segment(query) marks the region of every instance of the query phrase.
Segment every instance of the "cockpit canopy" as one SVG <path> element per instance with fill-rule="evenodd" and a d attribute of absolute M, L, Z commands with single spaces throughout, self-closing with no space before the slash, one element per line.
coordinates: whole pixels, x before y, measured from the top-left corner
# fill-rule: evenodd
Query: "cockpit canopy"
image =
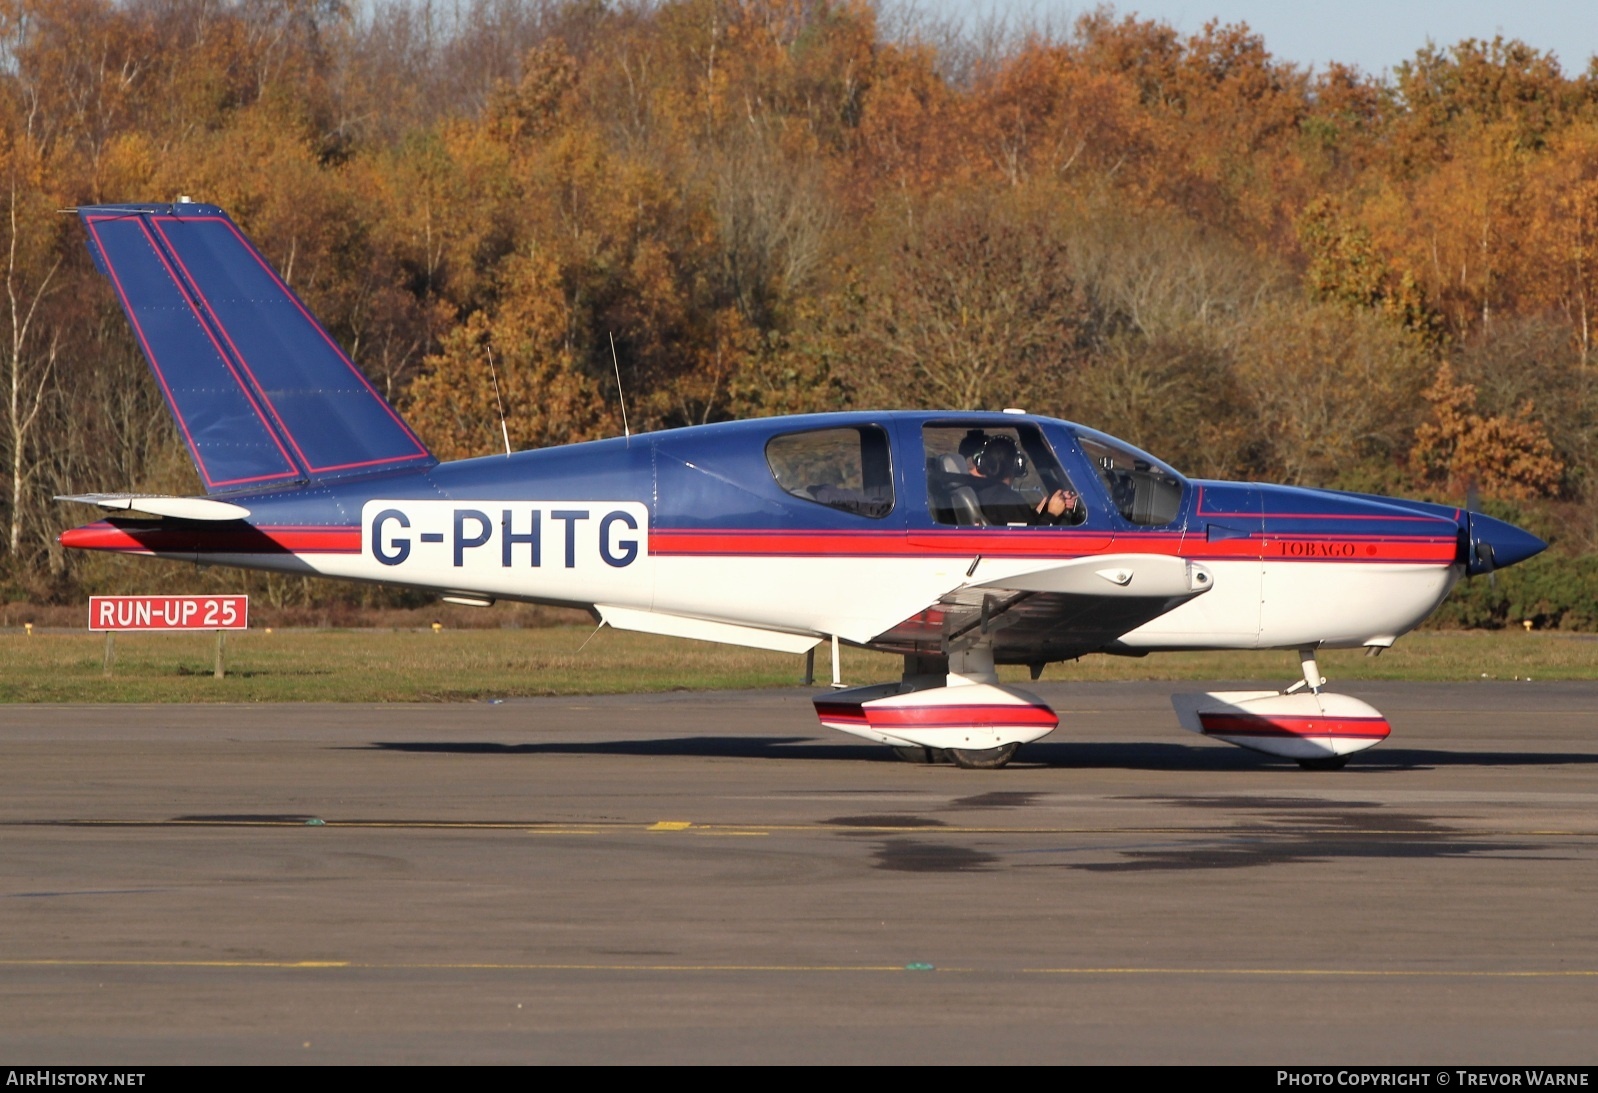
<path fill-rule="evenodd" d="M 867 520 L 882 520 L 896 511 L 895 444 L 902 446 L 907 486 L 918 467 L 925 476 L 926 516 L 935 524 L 965 527 L 1070 527 L 1089 520 L 1090 507 L 1107 515 L 1111 508 L 1130 524 L 1149 527 L 1169 525 L 1180 516 L 1186 483 L 1182 476 L 1155 457 L 1109 435 L 1068 423 L 989 414 L 894 416 L 917 424 L 915 432 L 903 428 L 896 442 L 886 420 L 872 421 L 865 415 L 835 415 L 828 418 L 791 419 L 798 427 L 765 437 L 764 459 L 777 487 L 795 498 Z"/>

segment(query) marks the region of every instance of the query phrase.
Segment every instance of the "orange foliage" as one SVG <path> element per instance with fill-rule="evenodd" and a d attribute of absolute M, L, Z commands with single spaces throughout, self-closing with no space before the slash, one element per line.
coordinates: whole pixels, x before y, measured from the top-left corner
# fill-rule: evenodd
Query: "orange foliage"
<path fill-rule="evenodd" d="M 1556 496 L 1565 470 L 1541 424 L 1533 418 L 1533 406 L 1526 402 L 1512 419 L 1501 415 L 1485 416 L 1476 412 L 1476 389 L 1472 384 L 1456 384 L 1451 366 L 1446 361 L 1439 366 L 1434 383 L 1423 394 L 1432 407 L 1433 419 L 1417 428 L 1411 458 L 1423 476 L 1458 494 L 1473 482 L 1496 496 L 1521 499 Z"/>
<path fill-rule="evenodd" d="M 513 443 L 524 447 L 618 432 L 612 338 L 636 428 L 662 428 L 740 415 L 893 403 L 1059 403 L 1135 429 L 1155 449 L 1184 447 L 1210 471 L 1331 482 L 1394 475 L 1413 436 L 1415 476 L 1541 495 L 1598 481 L 1594 308 L 1598 301 L 1598 76 L 1565 74 L 1551 56 L 1506 39 L 1427 48 L 1386 78 L 1334 64 L 1314 73 L 1278 59 L 1248 26 L 1210 23 L 1196 33 L 1098 8 L 1062 32 L 962 39 L 865 0 L 672 0 L 638 5 L 566 0 L 351 4 L 326 0 L 0 0 L 0 163 L 18 165 L 19 209 L 189 196 L 226 205 L 364 369 L 446 457 L 500 450 L 487 352 L 497 361 Z M 116 393 L 115 463 L 126 486 L 183 456 L 158 411 L 139 401 L 137 349 L 66 219 L 49 214 L 21 234 L 35 281 L 61 260 L 38 322 L 63 340 L 41 427 L 75 439 L 98 414 L 91 393 Z M 1476 409 L 1473 390 L 1440 373 L 1426 401 L 1416 395 L 1445 349 L 1463 362 L 1519 360 L 1490 346 L 1530 327 L 1556 330 L 1523 371 L 1472 372 L 1506 407 L 1537 391 L 1537 404 L 1507 417 Z M 34 503 L 91 486 L 92 444 L 70 439 L 40 467 Z"/>

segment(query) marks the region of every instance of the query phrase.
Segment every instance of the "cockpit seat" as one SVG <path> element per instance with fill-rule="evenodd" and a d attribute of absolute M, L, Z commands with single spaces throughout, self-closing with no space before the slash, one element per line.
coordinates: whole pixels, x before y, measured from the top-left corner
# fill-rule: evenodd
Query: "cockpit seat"
<path fill-rule="evenodd" d="M 957 526 L 987 526 L 988 522 L 983 513 L 975 491 L 972 487 L 962 485 L 953 487 L 948 493 Z"/>
<path fill-rule="evenodd" d="M 951 523 L 957 526 L 986 526 L 989 522 L 984 516 L 975 491 L 970 484 L 972 478 L 966 458 L 954 453 L 948 453 L 927 459 L 927 471 L 935 519 L 942 523 Z"/>

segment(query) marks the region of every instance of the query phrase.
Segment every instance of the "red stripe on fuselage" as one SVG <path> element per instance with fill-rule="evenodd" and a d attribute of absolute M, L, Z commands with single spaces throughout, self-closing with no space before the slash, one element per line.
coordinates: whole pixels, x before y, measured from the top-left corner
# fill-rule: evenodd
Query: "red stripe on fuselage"
<path fill-rule="evenodd" d="M 1445 565 L 1454 561 L 1458 543 L 1451 537 L 1266 535 L 1258 538 L 1209 542 L 1177 532 L 1117 532 L 1112 543 L 1106 534 L 1097 531 L 961 529 L 902 532 L 690 530 L 658 529 L 650 531 L 650 554 L 664 556 L 827 556 L 868 557 L 927 556 L 1052 557 L 1068 559 L 1104 553 L 1142 553 L 1178 556 L 1199 560 L 1256 559 L 1323 562 L 1388 562 Z"/>
<path fill-rule="evenodd" d="M 1213 543 L 1184 538 L 1180 532 L 1119 534 L 1110 545 L 1102 533 L 1042 530 L 966 530 L 902 532 L 693 530 L 655 529 L 649 534 L 651 556 L 822 557 L 964 557 L 976 555 L 1067 560 L 1104 553 L 1142 553 L 1185 557 L 1197 560 L 1241 560 L 1265 558 L 1274 561 L 1355 563 L 1370 562 L 1445 565 L 1455 560 L 1455 540 L 1371 536 L 1311 537 L 1271 537 L 1264 540 L 1225 540 Z M 298 553 L 360 553 L 362 538 L 359 527 L 276 525 L 208 529 L 201 527 L 138 527 L 102 522 L 63 533 L 64 547 L 131 552 Z"/>
<path fill-rule="evenodd" d="M 651 529 L 650 553 L 656 555 L 710 556 L 833 556 L 876 557 L 948 555 L 961 556 L 979 553 L 1076 557 L 1101 551 L 1109 536 L 1095 532 L 1088 535 L 1022 533 L 916 532 L 913 544 L 902 531 L 714 530 Z M 1073 539 L 1091 539 L 1091 544 L 1074 545 Z"/>

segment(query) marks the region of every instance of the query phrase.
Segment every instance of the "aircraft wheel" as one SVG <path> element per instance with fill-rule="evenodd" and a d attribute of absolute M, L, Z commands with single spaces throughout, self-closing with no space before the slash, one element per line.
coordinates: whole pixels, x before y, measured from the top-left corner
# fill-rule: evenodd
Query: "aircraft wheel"
<path fill-rule="evenodd" d="M 949 749 L 948 753 L 955 765 L 965 769 L 993 770 L 1004 767 L 1013 757 L 1019 747 L 1019 743 L 1010 743 L 995 748 L 978 750 Z"/>
<path fill-rule="evenodd" d="M 1316 771 L 1331 771 L 1343 769 L 1347 765 L 1348 757 L 1344 755 L 1333 756 L 1311 759 L 1303 759 L 1297 760 L 1298 764 L 1302 769 Z"/>
<path fill-rule="evenodd" d="M 910 745 L 908 746 L 892 746 L 891 750 L 902 761 L 913 764 L 930 764 L 934 762 L 933 749 L 918 745 Z"/>

